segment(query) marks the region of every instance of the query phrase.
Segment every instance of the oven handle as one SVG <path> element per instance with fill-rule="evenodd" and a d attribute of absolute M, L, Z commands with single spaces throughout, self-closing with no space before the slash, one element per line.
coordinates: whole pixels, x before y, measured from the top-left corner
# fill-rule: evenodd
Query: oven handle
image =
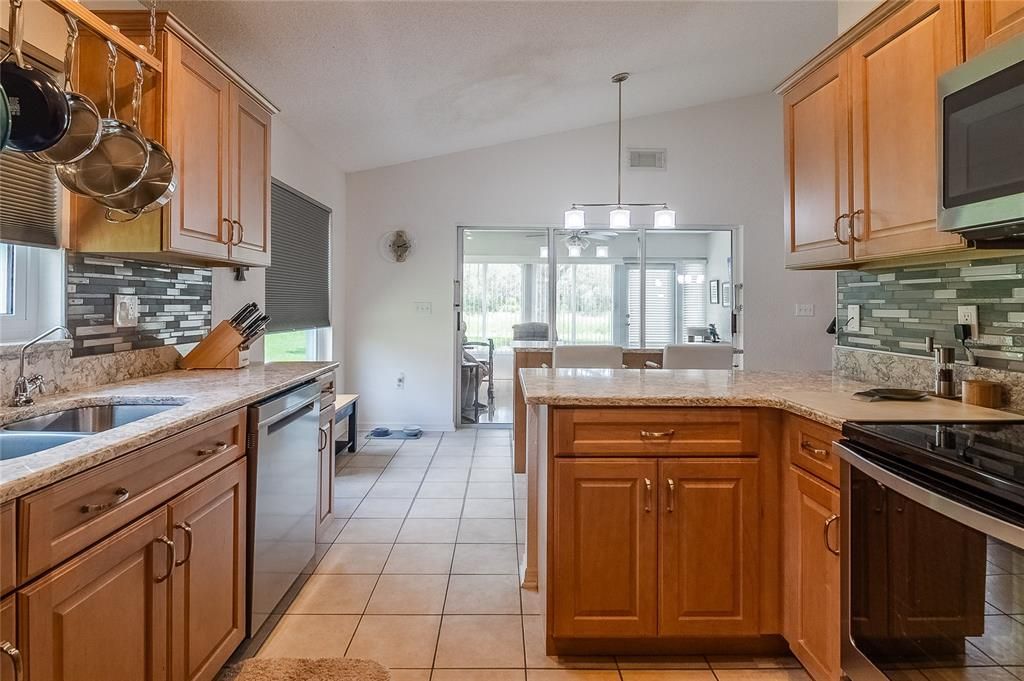
<path fill-rule="evenodd" d="M 842 460 L 891 490 L 923 506 L 966 526 L 1020 548 L 1024 548 L 1024 529 L 1001 519 L 994 517 L 927 489 L 871 462 L 841 442 L 834 442 L 834 449 Z"/>

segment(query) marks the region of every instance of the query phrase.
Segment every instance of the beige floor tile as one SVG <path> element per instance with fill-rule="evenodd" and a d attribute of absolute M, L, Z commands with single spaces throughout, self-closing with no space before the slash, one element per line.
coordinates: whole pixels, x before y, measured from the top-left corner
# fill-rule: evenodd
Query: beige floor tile
<path fill-rule="evenodd" d="M 513 480 L 512 474 L 510 470 L 485 468 L 478 468 L 474 467 L 471 472 L 469 478 L 470 482 L 484 482 L 507 483 L 511 484 Z"/>
<path fill-rule="evenodd" d="M 420 615 L 441 614 L 445 604 L 445 595 L 448 577 L 444 575 L 385 575 L 380 576 L 366 609 L 367 614 L 392 615 Z"/>
<path fill-rule="evenodd" d="M 435 669 L 431 681 L 525 681 L 525 670 L 521 669 Z"/>
<path fill-rule="evenodd" d="M 487 442 L 478 442 L 474 452 L 478 456 L 500 456 L 511 457 L 511 447 L 508 443 L 503 444 Z"/>
<path fill-rule="evenodd" d="M 511 467 L 512 461 L 510 457 L 505 457 L 473 456 L 473 468 L 480 469 L 498 469 L 511 471 Z"/>
<path fill-rule="evenodd" d="M 466 494 L 467 499 L 506 499 L 511 500 L 513 497 L 513 489 L 511 484 L 507 483 L 485 482 L 470 482 Z"/>
<path fill-rule="evenodd" d="M 384 569 L 384 574 L 437 574 L 446 575 L 450 574 L 455 544 L 396 544 L 393 549 Z"/>
<path fill-rule="evenodd" d="M 458 543 L 505 543 L 516 544 L 515 521 L 510 519 L 464 519 L 461 524 L 458 535 Z"/>
<path fill-rule="evenodd" d="M 736 655 L 710 655 L 706 657 L 712 669 L 801 669 L 800 663 L 793 656 L 767 657 Z"/>
<path fill-rule="evenodd" d="M 394 457 L 388 466 L 388 469 L 394 469 L 401 468 L 421 470 L 425 472 L 427 468 L 430 457 L 405 455 L 399 454 Z"/>
<path fill-rule="evenodd" d="M 802 669 L 727 669 L 715 668 L 714 673 L 718 681 L 810 681 L 809 675 Z"/>
<path fill-rule="evenodd" d="M 376 498 L 366 497 L 352 515 L 353 518 L 405 518 L 412 503 L 412 498 Z"/>
<path fill-rule="evenodd" d="M 444 607 L 444 614 L 521 614 L 518 575 L 451 575 Z"/>
<path fill-rule="evenodd" d="M 433 468 L 426 473 L 425 482 L 466 482 L 469 476 L 469 471 L 461 468 Z"/>
<path fill-rule="evenodd" d="M 618 681 L 620 677 L 618 671 L 604 670 L 570 669 L 528 669 L 527 674 L 527 681 Z"/>
<path fill-rule="evenodd" d="M 409 513 L 409 518 L 449 518 L 458 519 L 461 515 L 463 504 L 463 499 L 423 499 L 421 498 L 414 501 Z"/>
<path fill-rule="evenodd" d="M 445 615 L 442 622 L 435 663 L 435 667 L 460 669 L 471 668 L 523 668 L 525 663 L 522 634 L 522 617 L 514 615 Z"/>
<path fill-rule="evenodd" d="M 986 601 L 1004 614 L 1017 614 L 1024 613 L 1024 576 L 1005 574 L 1003 575 L 991 575 L 986 578 Z"/>
<path fill-rule="evenodd" d="M 288 609 L 287 614 L 361 614 L 364 609 L 377 580 L 377 575 L 315 574 L 310 576 L 294 601 Z"/>
<path fill-rule="evenodd" d="M 424 482 L 417 494 L 417 498 L 425 499 L 430 498 L 457 499 L 461 499 L 465 496 L 466 486 L 466 482 Z"/>
<path fill-rule="evenodd" d="M 334 513 L 336 517 L 341 518 L 350 517 L 363 499 L 363 496 L 355 497 L 343 497 L 335 496 L 334 503 Z"/>
<path fill-rule="evenodd" d="M 430 465 L 430 469 L 451 468 L 470 470 L 472 460 L 472 456 L 443 456 L 439 453 L 433 460 Z"/>
<path fill-rule="evenodd" d="M 433 661 L 441 617 L 432 615 L 365 615 L 361 620 L 345 657 L 371 659 L 393 669 L 410 668 L 429 669 Z"/>
<path fill-rule="evenodd" d="M 524 615 L 541 615 L 544 611 L 544 596 L 538 591 L 520 588 L 520 596 L 522 604 L 522 610 Z"/>
<path fill-rule="evenodd" d="M 390 669 L 390 681 L 431 681 L 431 670 L 427 669 Z"/>
<path fill-rule="evenodd" d="M 704 656 L 698 655 L 684 655 L 682 656 L 618 656 L 617 661 L 620 669 L 694 670 L 706 670 L 710 668 Z M 695 681 L 699 681 L 695 676 Z"/>
<path fill-rule="evenodd" d="M 463 518 L 479 518 L 510 519 L 514 517 L 514 504 L 512 499 L 471 498 L 467 498 L 465 504 L 462 515 Z"/>
<path fill-rule="evenodd" d="M 526 650 L 526 662 L 529 669 L 616 669 L 615 657 L 589 657 L 567 657 L 547 656 L 546 651 L 546 642 L 544 632 L 544 618 L 540 616 L 523 616 L 523 626 Z"/>
<path fill-rule="evenodd" d="M 1009 671 L 1000 667 L 958 667 L 954 668 L 938 668 L 922 670 L 928 681 L 1017 681 L 1017 677 Z"/>
<path fill-rule="evenodd" d="M 427 519 L 411 518 L 406 520 L 397 539 L 398 543 L 455 543 L 458 532 L 459 520 L 455 519 Z"/>
<path fill-rule="evenodd" d="M 704 670 L 683 670 L 661 669 L 623 669 L 621 673 L 623 681 L 716 681 L 716 677 L 710 669 Z"/>
<path fill-rule="evenodd" d="M 394 543 L 403 522 L 401 519 L 351 519 L 336 540 L 340 543 Z"/>
<path fill-rule="evenodd" d="M 333 544 L 315 569 L 315 574 L 380 574 L 384 567 L 392 548 L 390 544 Z"/>
<path fill-rule="evenodd" d="M 511 544 L 456 544 L 454 559 L 451 570 L 452 574 L 518 574 L 518 559 L 516 547 Z"/>
<path fill-rule="evenodd" d="M 393 457 L 393 454 L 373 454 L 361 452 L 353 457 L 347 467 L 358 468 L 377 468 L 382 469 L 386 467 Z"/>
<path fill-rule="evenodd" d="M 377 481 L 366 496 L 369 498 L 375 498 L 379 499 L 384 498 L 392 499 L 399 498 L 405 498 L 410 499 L 416 496 L 421 483 L 413 482 L 387 482 Z"/>
<path fill-rule="evenodd" d="M 360 481 L 352 482 L 336 480 L 334 493 L 336 497 L 351 498 L 357 498 L 362 499 L 372 487 L 374 483 L 368 481 L 364 482 Z"/>
<path fill-rule="evenodd" d="M 397 468 L 388 466 L 378 479 L 379 482 L 421 482 L 426 474 L 426 470 L 419 468 Z"/>
<path fill-rule="evenodd" d="M 360 615 L 311 615 L 284 615 L 258 653 L 257 657 L 338 657 L 343 656 L 360 620 Z"/>

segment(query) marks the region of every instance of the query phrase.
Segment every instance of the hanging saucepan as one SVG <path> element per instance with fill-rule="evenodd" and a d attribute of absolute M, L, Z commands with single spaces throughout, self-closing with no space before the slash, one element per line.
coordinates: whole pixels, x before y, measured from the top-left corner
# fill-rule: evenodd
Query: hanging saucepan
<path fill-rule="evenodd" d="M 107 207 L 106 218 L 109 222 L 119 223 L 132 221 L 141 215 L 158 209 L 168 202 L 177 187 L 177 178 L 175 166 L 165 148 L 151 139 L 146 138 L 149 149 L 149 163 L 142 181 L 133 189 L 118 195 L 100 198 L 96 201 Z M 143 82 L 143 72 L 141 62 L 135 61 L 136 75 L 135 87 L 141 92 Z M 136 121 L 140 119 L 141 96 L 136 96 L 133 101 L 133 116 Z"/>
<path fill-rule="evenodd" d="M 1 84 L 0 87 L 0 151 L 4 148 L 6 144 L 10 130 L 11 124 L 10 110 L 6 93 Z"/>
<path fill-rule="evenodd" d="M 36 152 L 44 150 L 58 142 L 68 129 L 70 114 L 67 99 L 62 89 L 45 73 L 26 64 L 22 51 L 24 22 L 22 12 L 22 0 L 10 0 L 10 47 L 0 63 L 0 82 L 7 95 L 10 109 L 11 123 L 7 147 L 18 152 Z"/>
<path fill-rule="evenodd" d="M 141 182 L 147 170 L 149 158 L 148 146 L 145 139 L 137 129 L 137 120 L 131 125 L 116 119 L 115 86 L 117 59 L 117 50 L 113 43 L 108 41 L 108 80 L 107 84 L 108 116 L 103 120 L 100 138 L 94 149 L 76 162 L 56 165 L 56 173 L 62 184 L 71 191 L 96 199 L 117 195 L 132 190 Z M 141 88 L 136 87 L 133 95 L 136 99 L 141 97 Z"/>
<path fill-rule="evenodd" d="M 68 31 L 68 36 L 64 63 L 65 79 L 64 86 L 70 114 L 70 121 L 67 131 L 59 141 L 45 150 L 29 154 L 32 160 L 51 165 L 74 162 L 82 158 L 92 150 L 99 141 L 102 128 L 102 119 L 94 103 L 86 97 L 73 91 L 71 87 L 71 78 L 78 35 L 77 19 L 69 14 L 65 14 Z"/>

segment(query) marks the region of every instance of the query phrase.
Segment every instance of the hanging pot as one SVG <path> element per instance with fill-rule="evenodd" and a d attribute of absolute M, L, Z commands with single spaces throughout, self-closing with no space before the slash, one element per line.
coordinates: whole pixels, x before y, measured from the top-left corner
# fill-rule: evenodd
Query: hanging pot
<path fill-rule="evenodd" d="M 157 210 L 169 201 L 177 187 L 177 176 L 174 163 L 163 146 L 151 139 L 146 138 L 149 151 L 149 162 L 143 180 L 133 189 L 118 195 L 99 198 L 98 202 L 107 207 L 106 218 L 110 223 L 130 222 L 143 214 Z M 141 90 L 143 79 L 142 64 L 136 60 L 136 88 Z M 140 117 L 141 97 L 136 97 L 133 102 L 133 117 L 137 122 Z"/>
<path fill-rule="evenodd" d="M 5 90 L 0 85 L 0 151 L 5 147 L 9 135 L 11 124 L 10 110 Z"/>
<path fill-rule="evenodd" d="M 67 131 L 70 119 L 68 101 L 63 90 L 45 73 L 26 64 L 22 51 L 23 29 L 22 0 L 10 0 L 10 48 L 0 64 L 0 81 L 8 99 L 11 123 L 7 145 L 12 150 L 25 153 L 42 151 L 56 144 Z"/>
<path fill-rule="evenodd" d="M 71 191 L 96 199 L 115 196 L 134 189 L 142 180 L 147 170 L 149 158 L 149 146 L 137 128 L 137 118 L 131 125 L 116 119 L 115 88 L 117 50 L 113 43 L 108 41 L 108 79 L 107 83 L 108 115 L 102 122 L 100 138 L 94 149 L 76 162 L 56 165 L 56 172 L 61 183 Z M 137 83 L 133 93 L 133 110 L 138 111 L 137 100 L 141 99 L 141 87 Z"/>
<path fill-rule="evenodd" d="M 91 151 L 99 141 L 102 128 L 102 119 L 96 106 L 90 99 L 73 91 L 71 87 L 71 78 L 78 35 L 77 19 L 67 13 L 65 17 L 68 28 L 68 35 L 64 65 L 65 77 L 64 88 L 70 114 L 70 119 L 67 131 L 59 141 L 45 150 L 29 154 L 32 160 L 51 165 L 74 162 L 82 158 Z"/>

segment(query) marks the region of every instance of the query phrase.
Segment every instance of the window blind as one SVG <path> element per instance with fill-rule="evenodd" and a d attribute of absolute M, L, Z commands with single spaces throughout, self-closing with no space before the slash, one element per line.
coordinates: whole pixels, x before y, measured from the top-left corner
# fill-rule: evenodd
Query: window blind
<path fill-rule="evenodd" d="M 266 312 L 272 317 L 267 331 L 287 331 L 330 327 L 330 209 L 274 178 L 271 189 L 272 262 L 266 273 Z"/>
<path fill-rule="evenodd" d="M 676 327 L 676 309 L 674 280 L 675 268 L 670 265 L 648 265 L 646 271 L 646 301 L 644 307 L 646 329 L 644 343 L 645 347 L 661 347 L 674 342 Z M 639 268 L 631 267 L 628 271 L 628 307 L 629 313 L 628 342 L 630 347 L 638 347 L 640 343 L 640 277 Z"/>
<path fill-rule="evenodd" d="M 706 310 L 706 262 L 702 260 L 693 260 L 682 263 L 680 267 L 683 280 L 678 284 L 683 298 L 681 309 L 683 327 L 703 327 L 707 325 Z"/>
<path fill-rule="evenodd" d="M 21 154 L 3 150 L 0 154 L 0 241 L 15 244 L 56 248 L 59 244 L 59 185 L 53 167 L 31 161 Z"/>

